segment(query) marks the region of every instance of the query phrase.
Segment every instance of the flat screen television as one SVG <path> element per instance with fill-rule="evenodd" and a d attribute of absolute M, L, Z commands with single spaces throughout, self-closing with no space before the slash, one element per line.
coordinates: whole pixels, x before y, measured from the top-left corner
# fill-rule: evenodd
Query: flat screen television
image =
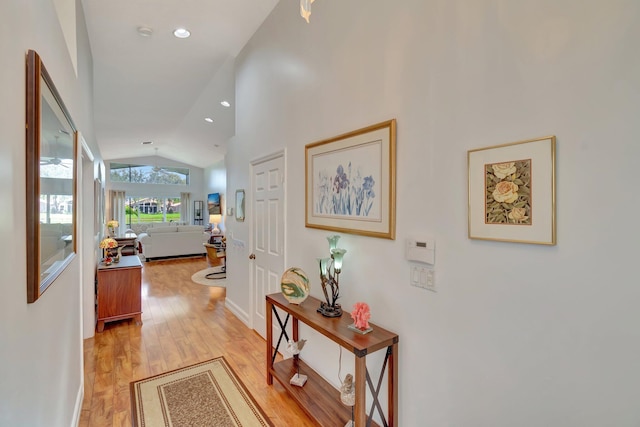
<path fill-rule="evenodd" d="M 210 193 L 212 194 L 208 194 L 207 200 L 207 204 L 209 215 L 217 214 L 221 214 L 221 207 L 220 194 L 218 193 Z"/>

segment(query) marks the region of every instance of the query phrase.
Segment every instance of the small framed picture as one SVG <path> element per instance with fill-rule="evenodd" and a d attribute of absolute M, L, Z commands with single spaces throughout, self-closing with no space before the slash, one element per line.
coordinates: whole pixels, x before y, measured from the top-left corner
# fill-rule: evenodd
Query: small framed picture
<path fill-rule="evenodd" d="M 555 135 L 542 138 L 534 139 L 472 150 L 468 150 L 468 236 L 472 239 L 551 245 L 556 245 L 555 190 Z"/>
<path fill-rule="evenodd" d="M 236 208 L 235 206 L 236 214 L 236 221 L 243 222 L 245 219 L 245 191 L 242 189 L 238 189 L 240 190 L 236 190 Z"/>

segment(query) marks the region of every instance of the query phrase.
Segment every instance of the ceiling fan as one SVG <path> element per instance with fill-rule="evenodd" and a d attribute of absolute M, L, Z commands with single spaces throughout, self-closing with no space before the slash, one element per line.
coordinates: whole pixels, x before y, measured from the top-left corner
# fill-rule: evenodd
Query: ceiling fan
<path fill-rule="evenodd" d="M 45 157 L 41 157 L 40 164 L 41 165 L 48 165 L 61 166 L 67 168 L 69 168 L 69 166 L 62 162 L 64 161 L 58 157 L 57 154 L 58 140 L 59 136 L 55 135 L 56 142 L 55 144 L 56 150 L 54 150 L 54 157 L 50 158 Z"/>
<path fill-rule="evenodd" d="M 54 157 L 46 160 L 43 157 L 40 162 L 40 165 L 53 165 L 58 166 L 58 165 L 63 167 L 68 168 L 69 166 L 63 163 L 61 159 L 57 157 Z"/>
<path fill-rule="evenodd" d="M 156 157 L 154 167 L 153 165 L 152 171 L 156 173 L 167 173 L 167 171 L 162 167 L 158 166 L 157 162 L 158 156 L 158 147 L 154 148 Z"/>

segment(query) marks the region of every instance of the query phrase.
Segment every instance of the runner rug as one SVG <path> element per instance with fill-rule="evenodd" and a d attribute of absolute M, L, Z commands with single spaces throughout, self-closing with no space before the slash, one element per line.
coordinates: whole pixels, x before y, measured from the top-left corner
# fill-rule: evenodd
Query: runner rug
<path fill-rule="evenodd" d="M 132 418 L 134 427 L 185 426 L 214 427 L 252 427 L 273 426 L 223 357 L 219 357 L 208 361 L 137 381 L 131 382 Z"/>

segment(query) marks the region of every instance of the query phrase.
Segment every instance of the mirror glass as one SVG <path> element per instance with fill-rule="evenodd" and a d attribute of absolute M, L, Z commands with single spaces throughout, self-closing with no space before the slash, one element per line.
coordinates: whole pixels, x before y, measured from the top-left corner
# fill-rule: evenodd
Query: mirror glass
<path fill-rule="evenodd" d="M 37 53 L 29 51 L 27 62 L 27 272 L 27 290 L 28 302 L 34 302 L 54 281 L 75 256 L 76 250 L 76 208 L 75 204 L 77 180 L 76 164 L 77 132 L 59 95 Z"/>

